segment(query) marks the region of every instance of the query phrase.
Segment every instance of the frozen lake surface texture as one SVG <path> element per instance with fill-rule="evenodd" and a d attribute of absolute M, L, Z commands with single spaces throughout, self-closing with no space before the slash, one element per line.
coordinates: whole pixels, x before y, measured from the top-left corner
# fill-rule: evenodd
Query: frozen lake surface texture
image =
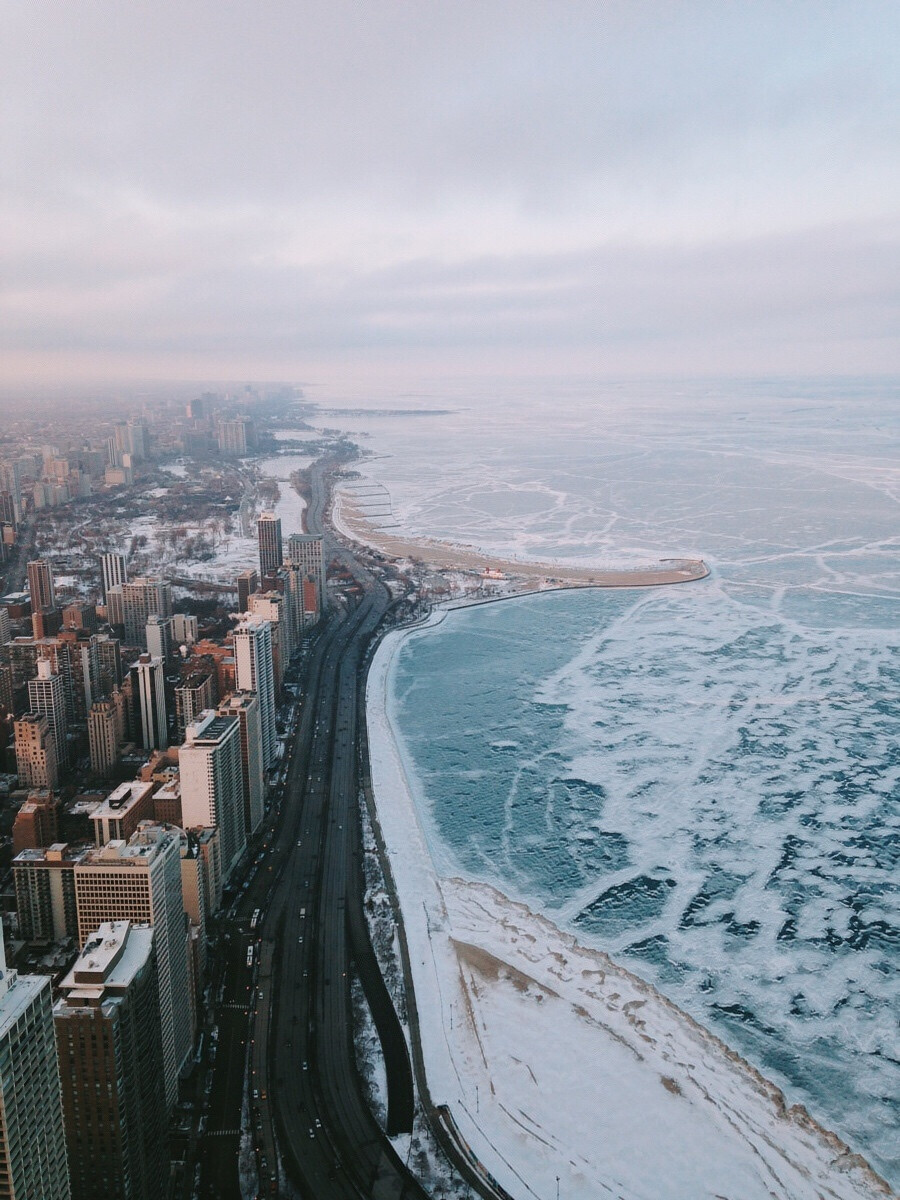
<path fill-rule="evenodd" d="M 372 455 L 362 471 L 390 489 L 395 517 L 405 531 L 477 545 L 493 553 L 596 563 L 647 562 L 663 556 L 703 555 L 714 571 L 703 583 L 646 591 L 555 593 L 451 612 L 439 625 L 406 638 L 391 669 L 391 714 L 439 872 L 490 883 L 644 976 L 838 1133 L 896 1185 L 898 1181 L 897 909 L 900 775 L 900 456 L 898 386 L 847 381 L 830 389 L 796 384 L 546 389 L 544 395 L 503 396 L 490 407 L 473 394 L 408 397 L 403 403 L 455 410 L 432 417 L 360 417 L 355 423 Z"/>

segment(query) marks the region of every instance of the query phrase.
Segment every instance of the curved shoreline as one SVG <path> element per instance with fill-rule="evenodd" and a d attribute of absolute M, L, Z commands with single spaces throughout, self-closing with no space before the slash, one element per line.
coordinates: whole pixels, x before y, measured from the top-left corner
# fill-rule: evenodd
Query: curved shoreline
<path fill-rule="evenodd" d="M 421 1040 L 430 1092 L 436 1103 L 446 1105 L 466 1144 L 514 1196 L 552 1196 L 555 1175 L 564 1175 L 567 1196 L 586 1198 L 606 1193 L 610 1183 L 621 1196 L 647 1195 L 648 1170 L 660 1194 L 673 1198 L 738 1193 L 744 1196 L 883 1198 L 891 1190 L 863 1160 L 798 1106 L 788 1109 L 778 1088 L 648 984 L 492 886 L 438 875 L 389 713 L 390 678 L 396 654 L 408 637 L 443 619 L 444 608 L 422 624 L 388 634 L 379 645 L 369 673 L 366 698 L 373 787 L 379 824 L 399 893 L 419 1013 L 425 1013 Z M 587 1073 L 594 1087 L 610 1082 L 620 1091 L 616 1115 L 602 1109 L 600 1092 L 573 1119 L 547 1079 L 547 1046 L 563 1060 L 568 1045 L 553 1041 L 559 1028 L 583 1049 L 586 1029 L 596 1057 L 578 1059 L 571 1073 Z M 660 1145 L 669 1156 L 664 1185 L 655 1156 Z M 664 1126 L 648 1129 L 652 1145 L 645 1144 L 643 1128 L 660 1118 Z M 509 1060 L 518 1055 L 518 1077 L 510 1081 Z M 581 1083 L 565 1078 L 564 1096 Z M 563 1128 L 552 1128 L 555 1102 Z M 667 1142 L 666 1119 L 678 1135 Z M 503 1038 L 508 1027 L 515 1031 L 512 1043 Z M 542 1091 L 552 1110 L 541 1108 Z M 611 1140 L 619 1150 L 609 1159 Z"/>
<path fill-rule="evenodd" d="M 705 579 L 711 571 L 703 559 L 683 558 L 662 559 L 655 565 L 609 568 L 588 565 L 568 566 L 564 564 L 514 559 L 491 555 L 471 546 L 460 546 L 434 539 L 392 535 L 373 526 L 335 485 L 332 489 L 330 521 L 334 529 L 349 541 L 362 545 L 394 559 L 415 559 L 434 569 L 467 572 L 497 572 L 496 579 L 519 580 L 543 580 L 550 584 L 604 588 L 631 588 L 680 584 Z"/>

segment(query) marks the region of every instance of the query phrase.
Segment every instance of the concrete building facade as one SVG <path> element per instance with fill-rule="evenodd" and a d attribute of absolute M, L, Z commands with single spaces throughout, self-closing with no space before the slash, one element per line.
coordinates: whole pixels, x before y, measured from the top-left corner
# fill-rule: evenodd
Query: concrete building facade
<path fill-rule="evenodd" d="M 166 1101 L 171 1108 L 177 1100 L 179 1074 L 191 1051 L 193 1036 L 189 1001 L 187 923 L 182 904 L 179 831 L 145 823 L 127 842 L 115 841 L 87 853 L 75 869 L 75 885 L 78 916 L 78 941 L 82 947 L 105 920 L 129 920 L 139 924 L 151 924 L 155 930 Z"/>
<path fill-rule="evenodd" d="M 27 713 L 14 722 L 14 734 L 17 772 L 21 785 L 30 789 L 56 789 L 59 781 L 55 738 L 46 717 L 33 713 Z"/>
<path fill-rule="evenodd" d="M 64 1131 L 51 1002 L 51 978 L 44 976 L 25 976 L 7 968 L 3 935 L 0 927 L 0 1118 L 0 1197 L 4 1200 L 70 1200 Z"/>
<path fill-rule="evenodd" d="M 259 704 L 263 771 L 267 770 L 275 761 L 277 755 L 276 704 L 271 623 L 262 618 L 251 615 L 236 627 L 233 636 L 237 691 L 246 692 L 256 692 Z"/>
<path fill-rule="evenodd" d="M 54 942 L 70 938 L 77 941 L 78 933 L 77 905 L 75 891 L 74 869 L 88 851 L 85 845 L 71 846 L 65 843 L 55 843 L 45 848 L 23 850 L 13 860 L 12 867 L 20 936 L 27 941 Z"/>
<path fill-rule="evenodd" d="M 272 513 L 261 513 L 258 519 L 257 528 L 260 578 L 264 577 L 269 571 L 277 570 L 282 564 L 283 554 L 281 520 Z"/>
<path fill-rule="evenodd" d="M 221 716 L 209 710 L 195 723 L 187 726 L 185 743 L 179 753 L 182 817 L 185 829 L 217 827 L 220 834 L 223 875 L 226 880 L 246 848 L 244 815 L 240 720 L 234 715 Z"/>
<path fill-rule="evenodd" d="M 60 986 L 61 996 L 53 1010 L 62 1093 L 62 1102 L 72 1200 L 163 1200 L 167 1193 L 169 1173 L 161 1026 L 152 928 L 117 920 L 101 924 Z"/>
<path fill-rule="evenodd" d="M 236 716 L 240 726 L 243 791 L 243 813 L 245 833 L 248 841 L 263 820 L 265 808 L 265 778 L 262 761 L 262 736 L 258 698 L 254 692 L 240 692 L 231 693 L 218 707 L 219 716 Z"/>
<path fill-rule="evenodd" d="M 141 746 L 147 750 L 168 748 L 168 724 L 165 691 L 164 660 L 144 652 L 131 668 L 134 709 L 136 724 L 140 731 Z"/>

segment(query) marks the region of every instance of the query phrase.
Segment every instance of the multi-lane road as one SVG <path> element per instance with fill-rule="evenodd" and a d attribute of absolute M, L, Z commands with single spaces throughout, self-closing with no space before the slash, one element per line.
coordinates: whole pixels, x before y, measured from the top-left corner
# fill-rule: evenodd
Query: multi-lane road
<path fill-rule="evenodd" d="M 217 966 L 212 981 L 215 999 L 214 1059 L 196 1151 L 197 1175 L 189 1173 L 185 1190 L 224 1200 L 239 1197 L 238 1154 L 241 1127 L 248 1127 L 257 1149 L 261 1194 L 298 1194 L 318 1200 L 356 1200 L 360 1197 L 426 1199 L 426 1193 L 405 1168 L 386 1135 L 412 1130 L 414 1093 L 406 1041 L 377 966 L 364 918 L 358 800 L 360 786 L 357 724 L 364 652 L 390 604 L 387 589 L 326 534 L 326 555 L 338 558 L 359 584 L 352 599 L 336 607 L 305 658 L 301 711 L 291 742 L 280 804 L 253 845 L 249 880 L 220 924 Z M 387 1134 L 377 1123 L 362 1092 L 353 1046 L 351 975 L 360 977 L 382 1042 L 388 1081 Z M 314 475 L 308 525 L 322 532 L 325 489 L 321 471 Z"/>

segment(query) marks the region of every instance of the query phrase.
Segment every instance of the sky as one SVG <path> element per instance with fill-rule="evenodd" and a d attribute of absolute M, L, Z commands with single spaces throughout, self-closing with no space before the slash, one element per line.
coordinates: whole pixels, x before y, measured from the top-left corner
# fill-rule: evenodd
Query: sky
<path fill-rule="evenodd" d="M 602 374 L 876 374 L 900 371 L 900 70 L 900 4 L 806 0 L 418 0 L 158 0 L 0 1 L 0 353 L 5 384 L 128 379 L 296 379 L 348 372 L 596 372 Z"/>

